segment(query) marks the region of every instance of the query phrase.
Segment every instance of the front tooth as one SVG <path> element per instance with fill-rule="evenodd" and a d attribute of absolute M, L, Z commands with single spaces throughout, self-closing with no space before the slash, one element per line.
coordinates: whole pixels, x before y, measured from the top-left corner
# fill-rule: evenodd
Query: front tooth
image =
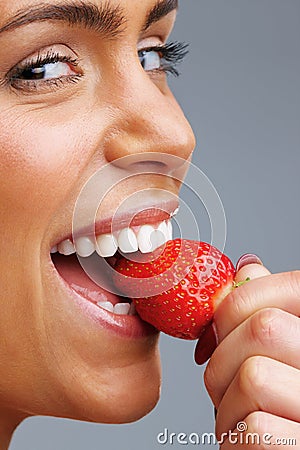
<path fill-rule="evenodd" d="M 114 307 L 114 312 L 115 314 L 126 315 L 129 313 L 130 308 L 130 304 L 128 303 L 117 303 Z"/>
<path fill-rule="evenodd" d="M 129 253 L 136 252 L 138 249 L 138 244 L 136 236 L 134 232 L 131 228 L 126 228 L 122 230 L 121 230 L 118 236 L 118 245 L 120 249 L 123 253 Z"/>
<path fill-rule="evenodd" d="M 81 237 L 76 240 L 76 251 L 80 257 L 88 257 L 94 253 L 95 251 L 95 246 L 92 240 L 88 237 Z"/>
<path fill-rule="evenodd" d="M 69 239 L 67 239 L 58 244 L 58 251 L 59 253 L 64 255 L 67 256 L 75 253 L 75 248 L 71 240 Z"/>
<path fill-rule="evenodd" d="M 164 244 L 167 240 L 165 236 L 159 229 L 155 230 L 151 237 L 151 240 L 153 244 L 153 250 L 157 249 L 158 248 Z"/>
<path fill-rule="evenodd" d="M 172 240 L 173 238 L 173 228 L 171 220 L 167 221 L 168 236 L 168 240 Z"/>
<path fill-rule="evenodd" d="M 154 234 L 155 228 L 150 225 L 144 225 L 139 229 L 137 237 L 138 245 L 138 246 L 141 253 L 148 253 L 152 251 L 153 251 L 153 246 L 152 239 L 156 239 L 154 238 Z"/>
<path fill-rule="evenodd" d="M 165 221 L 161 223 L 160 224 L 157 229 L 158 230 L 164 235 L 166 240 L 170 239 L 169 238 L 169 235 L 168 226 L 166 221 Z"/>
<path fill-rule="evenodd" d="M 108 302 L 98 302 L 97 305 L 106 310 L 110 312 L 113 312 L 114 310 L 114 305 L 113 307 L 112 303 Z"/>
<path fill-rule="evenodd" d="M 157 230 L 155 232 L 157 243 L 157 247 L 159 247 L 167 242 L 168 239 L 166 237 L 164 233 L 161 232 L 163 231 Z"/>
<path fill-rule="evenodd" d="M 160 223 L 156 231 L 157 239 L 159 243 L 158 247 L 164 244 L 169 240 L 169 236 L 170 234 L 168 230 L 168 226 L 166 222 L 164 221 L 165 222 Z"/>
<path fill-rule="evenodd" d="M 114 255 L 116 253 L 118 246 L 117 242 L 115 238 L 112 234 L 105 234 L 98 236 L 96 239 L 98 248 L 96 248 L 97 253 L 102 257 L 110 257 Z"/>

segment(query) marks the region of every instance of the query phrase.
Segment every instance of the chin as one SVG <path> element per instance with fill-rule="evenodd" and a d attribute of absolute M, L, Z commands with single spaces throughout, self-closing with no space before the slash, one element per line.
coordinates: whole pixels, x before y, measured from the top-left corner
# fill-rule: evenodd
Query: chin
<path fill-rule="evenodd" d="M 161 370 L 159 357 L 155 351 L 153 357 L 149 357 L 138 364 L 134 364 L 121 370 L 122 375 L 117 374 L 111 379 L 113 381 L 106 394 L 110 400 L 106 406 L 106 417 L 104 422 L 109 423 L 127 423 L 136 421 L 148 414 L 156 405 L 160 397 L 161 381 Z"/>
<path fill-rule="evenodd" d="M 129 359 L 128 364 L 117 367 L 115 363 L 113 367 L 99 366 L 98 372 L 94 367 L 85 368 L 79 363 L 76 369 L 71 370 L 67 365 L 61 368 L 67 375 L 61 380 L 52 380 L 58 402 L 48 402 L 48 406 L 52 405 L 51 409 L 44 411 L 45 415 L 49 415 L 83 421 L 99 423 L 114 424 L 130 423 L 139 420 L 150 412 L 156 405 L 159 400 L 161 387 L 161 368 L 157 342 L 153 349 L 145 352 L 145 357 L 141 359 L 135 355 L 134 360 Z"/>
<path fill-rule="evenodd" d="M 133 368 L 128 375 L 124 374 L 126 378 L 115 382 L 106 393 L 109 399 L 106 405 L 105 417 L 97 416 L 96 410 L 96 422 L 109 423 L 113 424 L 130 423 L 139 420 L 153 410 L 159 400 L 161 383 L 160 371 L 151 365 L 145 373 L 137 372 Z"/>

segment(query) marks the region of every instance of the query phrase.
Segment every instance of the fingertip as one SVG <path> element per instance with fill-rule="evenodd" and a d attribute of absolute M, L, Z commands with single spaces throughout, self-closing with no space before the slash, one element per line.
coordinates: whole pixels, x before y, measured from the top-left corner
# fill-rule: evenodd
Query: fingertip
<path fill-rule="evenodd" d="M 239 259 L 236 266 L 236 271 L 238 271 L 243 267 L 250 264 L 254 264 L 263 265 L 263 263 L 261 259 L 255 254 L 251 253 L 247 253 L 247 254 L 242 255 Z"/>
<path fill-rule="evenodd" d="M 245 281 L 248 277 L 251 280 L 259 278 L 270 275 L 270 271 L 264 266 L 260 264 L 255 263 L 251 263 L 246 265 L 239 269 L 236 275 L 235 280 L 236 282 L 240 282 Z"/>

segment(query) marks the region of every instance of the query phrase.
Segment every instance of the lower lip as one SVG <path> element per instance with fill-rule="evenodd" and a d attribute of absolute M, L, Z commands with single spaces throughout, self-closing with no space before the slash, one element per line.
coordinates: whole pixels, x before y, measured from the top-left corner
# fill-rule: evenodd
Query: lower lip
<path fill-rule="evenodd" d="M 137 315 L 120 315 L 112 313 L 96 305 L 86 298 L 75 291 L 60 275 L 56 269 L 50 257 L 49 261 L 53 272 L 60 285 L 70 298 L 79 308 L 85 316 L 95 323 L 95 322 L 104 329 L 122 338 L 137 339 L 158 334 L 159 332 L 156 328 L 145 322 Z"/>

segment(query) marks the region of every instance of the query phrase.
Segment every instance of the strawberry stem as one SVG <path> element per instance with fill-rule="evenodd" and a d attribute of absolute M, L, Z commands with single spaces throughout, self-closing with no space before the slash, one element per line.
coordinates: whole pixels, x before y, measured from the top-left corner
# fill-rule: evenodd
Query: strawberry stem
<path fill-rule="evenodd" d="M 248 277 L 244 280 L 239 282 L 238 283 L 234 281 L 233 284 L 233 288 L 239 288 L 237 287 L 241 286 L 250 281 L 250 277 Z"/>

